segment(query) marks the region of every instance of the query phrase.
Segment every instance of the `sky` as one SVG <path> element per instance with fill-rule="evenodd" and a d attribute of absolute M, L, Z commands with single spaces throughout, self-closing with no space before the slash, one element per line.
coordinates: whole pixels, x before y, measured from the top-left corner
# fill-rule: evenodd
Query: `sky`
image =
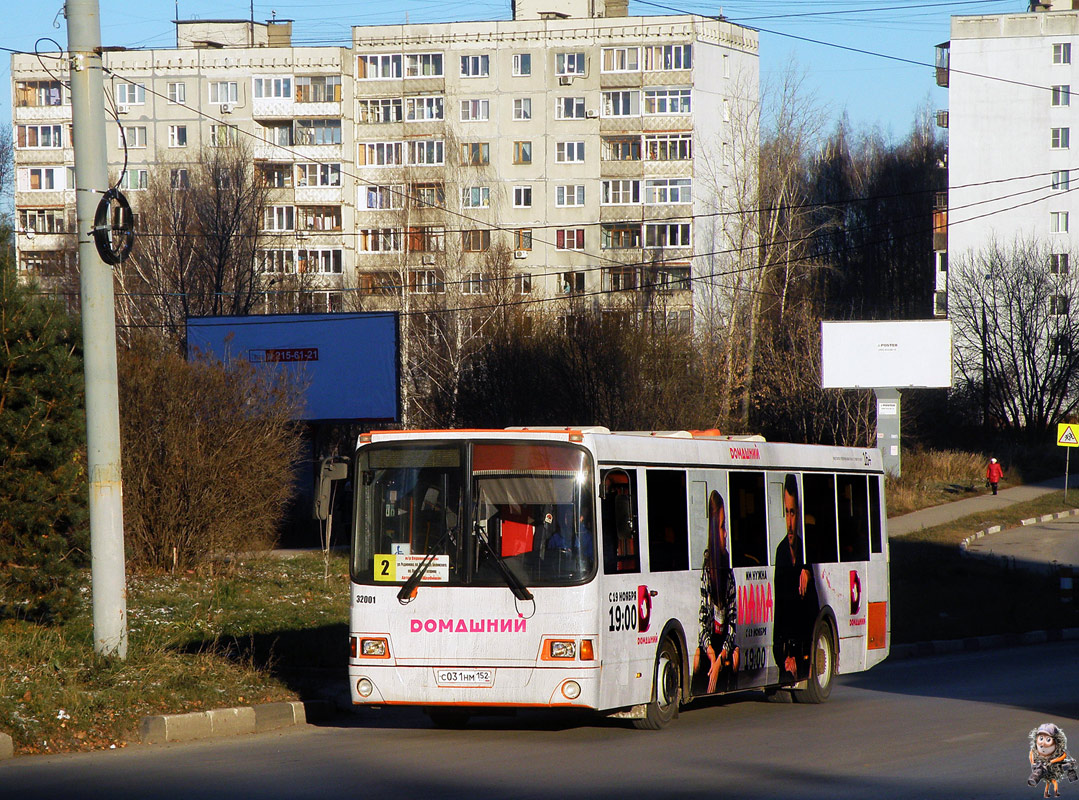
<path fill-rule="evenodd" d="M 695 0 L 630 0 L 630 15 L 693 13 L 718 15 L 760 31 L 760 62 L 762 85 L 793 63 L 804 75 L 803 91 L 811 95 L 832 121 L 846 116 L 855 129 L 876 128 L 895 140 L 906 136 L 918 111 L 928 105 L 933 110 L 947 108 L 947 91 L 936 87 L 933 66 L 934 46 L 949 39 L 950 16 L 1026 12 L 1027 0 L 799 0 L 764 3 L 747 0 L 717 4 Z M 496 19 L 510 19 L 510 0 L 398 0 L 387 5 L 369 0 L 254 3 L 254 19 L 263 22 L 272 16 L 293 20 L 294 45 L 349 45 L 351 25 Z M 251 0 L 99 0 L 103 45 L 136 48 L 166 48 L 176 46 L 173 19 L 250 18 Z M 67 42 L 62 0 L 7 0 L 0 36 L 0 47 L 33 53 L 37 40 L 49 37 L 63 47 Z M 0 125 L 11 120 L 10 56 L 0 58 Z M 38 50 L 56 50 L 56 44 L 42 41 Z M 914 61 L 919 65 L 883 58 L 873 53 Z"/>

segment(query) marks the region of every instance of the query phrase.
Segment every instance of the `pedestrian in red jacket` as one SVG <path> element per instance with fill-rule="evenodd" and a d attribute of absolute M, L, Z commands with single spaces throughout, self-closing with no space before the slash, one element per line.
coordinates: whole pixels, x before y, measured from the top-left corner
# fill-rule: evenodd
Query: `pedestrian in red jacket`
<path fill-rule="evenodd" d="M 993 496 L 998 494 L 998 485 L 1003 476 L 1003 470 L 996 458 L 991 458 L 986 473 L 987 484 L 991 487 Z"/>

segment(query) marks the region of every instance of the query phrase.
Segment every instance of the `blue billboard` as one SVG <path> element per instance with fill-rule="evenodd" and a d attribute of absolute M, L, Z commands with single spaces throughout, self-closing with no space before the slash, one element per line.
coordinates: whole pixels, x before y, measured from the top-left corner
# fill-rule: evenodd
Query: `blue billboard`
<path fill-rule="evenodd" d="M 397 421 L 399 417 L 398 319 L 395 312 L 363 312 L 357 313 L 207 317 L 187 318 L 188 361 L 214 359 L 227 362 L 240 358 L 259 369 L 289 369 L 305 388 L 301 420 L 339 420 Z"/>

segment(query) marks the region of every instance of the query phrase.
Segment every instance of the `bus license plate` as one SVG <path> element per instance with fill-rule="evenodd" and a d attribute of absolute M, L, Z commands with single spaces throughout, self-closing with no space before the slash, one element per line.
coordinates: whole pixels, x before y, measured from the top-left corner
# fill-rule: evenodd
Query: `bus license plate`
<path fill-rule="evenodd" d="M 436 684 L 440 686 L 465 687 L 492 687 L 494 679 L 494 670 L 486 669 L 436 669 L 435 674 Z"/>

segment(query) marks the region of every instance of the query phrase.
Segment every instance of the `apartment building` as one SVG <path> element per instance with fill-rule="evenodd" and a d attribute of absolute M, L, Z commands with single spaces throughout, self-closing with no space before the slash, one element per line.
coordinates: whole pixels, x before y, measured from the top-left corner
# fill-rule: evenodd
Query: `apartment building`
<path fill-rule="evenodd" d="M 272 189 L 263 227 L 268 234 L 261 265 L 267 287 L 266 310 L 289 311 L 272 287 L 300 275 L 312 310 L 399 308 L 403 298 L 499 294 L 628 310 L 659 306 L 677 326 L 689 326 L 694 308 L 724 280 L 728 264 L 754 258 L 750 249 L 727 252 L 744 238 L 731 229 L 735 187 L 756 162 L 755 118 L 758 72 L 756 33 L 729 23 L 695 16 L 627 17 L 625 0 L 516 0 L 512 20 L 354 27 L 351 48 L 291 46 L 291 23 L 232 20 L 178 22 L 176 48 L 105 52 L 107 109 L 119 122 L 110 126 L 109 169 L 116 175 L 127 161 L 122 187 L 135 206 L 152 170 L 167 168 L 178 191 L 186 184 L 185 164 L 201 151 L 247 137 L 258 172 Z M 63 66 L 47 73 L 32 55 L 12 58 L 16 170 L 17 256 L 21 273 L 47 279 L 71 269 L 75 257 L 71 117 Z"/>
<path fill-rule="evenodd" d="M 949 137 L 947 204 L 938 211 L 938 230 L 946 230 L 947 252 L 937 251 L 938 293 L 945 288 L 947 266 L 978 252 L 994 239 L 1007 246 L 1017 238 L 1035 239 L 1049 248 L 1052 267 L 1067 273 L 1070 254 L 1076 251 L 1079 211 L 1071 182 L 1077 167 L 1071 131 L 1079 135 L 1079 118 L 1070 87 L 1079 85 L 1072 52 L 1079 61 L 1079 13 L 1071 1 L 1034 2 L 1026 13 L 952 17 L 950 41 L 938 47 L 938 83 L 949 88 L 949 107 L 946 115 Z"/>

